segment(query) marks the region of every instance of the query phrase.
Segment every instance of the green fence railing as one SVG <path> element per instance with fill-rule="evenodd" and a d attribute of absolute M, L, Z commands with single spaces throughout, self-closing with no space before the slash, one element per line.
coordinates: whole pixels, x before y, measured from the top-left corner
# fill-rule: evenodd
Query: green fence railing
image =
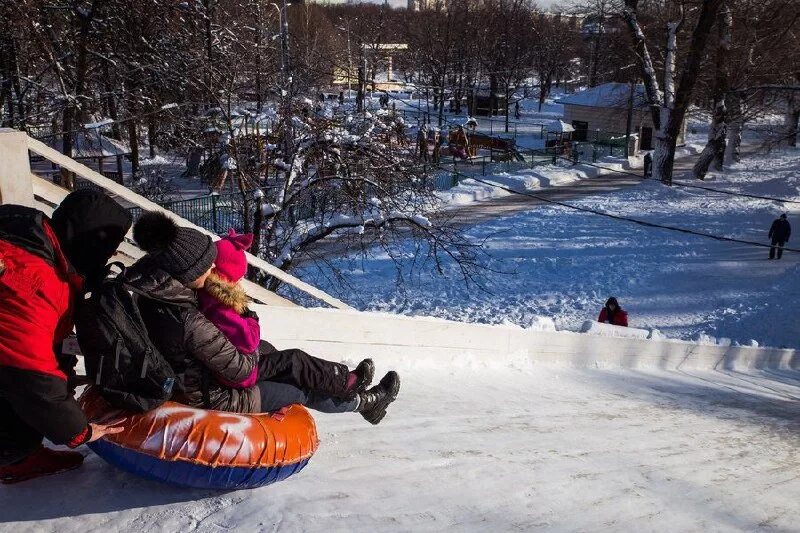
<path fill-rule="evenodd" d="M 238 192 L 229 194 L 204 196 L 190 199 L 169 201 L 160 203 L 162 207 L 197 225 L 215 233 L 225 232 L 229 227 L 239 230 L 243 229 L 244 198 Z M 129 209 L 135 221 L 142 214 L 143 210 L 137 206 Z"/>

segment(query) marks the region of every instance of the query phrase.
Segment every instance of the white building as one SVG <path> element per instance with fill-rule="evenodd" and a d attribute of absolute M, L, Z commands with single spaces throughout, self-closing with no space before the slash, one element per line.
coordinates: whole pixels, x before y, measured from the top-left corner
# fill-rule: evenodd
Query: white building
<path fill-rule="evenodd" d="M 556 101 L 564 105 L 564 121 L 574 127 L 573 140 L 579 141 L 591 140 L 598 135 L 606 139 L 612 136 L 620 136 L 626 134 L 631 86 L 625 83 L 607 83 L 562 97 Z M 638 135 L 636 150 L 652 150 L 654 146 L 654 130 L 652 117 L 642 84 L 637 84 L 634 89 L 631 117 L 631 133 Z M 678 145 L 684 144 L 685 123 L 678 137 Z"/>

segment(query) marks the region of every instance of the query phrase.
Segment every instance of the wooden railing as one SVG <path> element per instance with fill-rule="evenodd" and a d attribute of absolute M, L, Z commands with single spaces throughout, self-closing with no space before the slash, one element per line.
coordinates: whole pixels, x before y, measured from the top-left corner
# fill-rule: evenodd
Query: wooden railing
<path fill-rule="evenodd" d="M 16 130 L 0 129 L 0 203 L 15 203 L 34 206 L 36 202 L 34 195 L 34 182 L 39 193 L 48 195 L 47 202 L 57 205 L 68 192 L 56 186 L 46 187 L 33 176 L 30 169 L 28 151 L 32 152 L 100 187 L 113 196 L 145 210 L 163 212 L 181 226 L 190 227 L 208 235 L 217 240 L 218 236 L 180 217 L 138 194 L 111 180 L 88 167 L 70 158 L 47 145 Z M 262 259 L 247 253 L 248 264 L 267 274 L 336 309 L 352 309 L 350 306 L 336 298 L 281 270 Z M 250 296 L 269 304 L 291 305 L 287 300 L 248 281 L 245 288 Z M 139 250 L 132 246 L 129 248 L 141 254 Z"/>

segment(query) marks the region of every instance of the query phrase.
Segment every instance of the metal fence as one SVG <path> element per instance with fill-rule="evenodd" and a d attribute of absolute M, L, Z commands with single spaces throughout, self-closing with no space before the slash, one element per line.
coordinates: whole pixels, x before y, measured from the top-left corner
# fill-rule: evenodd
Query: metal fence
<path fill-rule="evenodd" d="M 244 223 L 241 217 L 245 211 L 243 195 L 237 193 L 205 196 L 190 199 L 169 201 L 160 203 L 162 207 L 209 231 L 216 233 L 221 233 L 232 227 L 239 231 L 243 230 Z M 135 221 L 143 213 L 142 209 L 134 206 L 130 211 Z"/>
<path fill-rule="evenodd" d="M 533 122 L 521 121 L 510 119 L 508 122 L 508 132 L 505 131 L 505 118 L 497 118 L 478 116 L 474 117 L 478 122 L 478 128 L 481 133 L 487 133 L 491 136 L 498 136 L 515 139 L 519 136 L 532 136 L 539 139 L 543 139 L 547 136 L 546 125 L 538 122 Z M 427 113 L 423 110 L 405 109 L 399 109 L 395 111 L 402 115 L 405 120 L 417 121 L 422 117 L 427 117 L 428 122 L 432 124 L 438 124 L 438 113 Z M 453 126 L 456 121 L 466 121 L 467 117 L 449 115 L 445 114 L 443 118 L 444 123 L 441 127 Z"/>
<path fill-rule="evenodd" d="M 542 165 L 571 161 L 575 164 L 582 162 L 593 162 L 604 156 L 625 156 L 625 137 L 610 137 L 592 141 L 571 143 L 568 148 L 562 145 L 539 149 L 526 149 L 504 153 L 498 151 L 467 159 L 445 158 L 435 166 L 424 164 L 417 169 L 429 176 L 424 185 L 438 191 L 446 191 L 455 187 L 464 179 L 494 174 L 498 172 L 516 172 Z M 244 226 L 243 215 L 246 209 L 255 209 L 255 202 L 250 195 L 246 195 L 247 200 L 239 193 L 224 194 L 164 202 L 160 205 L 197 225 L 215 233 L 222 233 L 230 227 L 242 232 Z M 329 199 L 324 197 L 311 197 L 306 201 L 294 206 L 288 214 L 290 224 L 313 217 L 321 211 L 325 211 Z M 77 179 L 76 188 L 95 186 L 89 182 Z M 130 208 L 135 220 L 142 214 L 141 208 Z M 507 159 L 497 160 L 501 153 Z"/>

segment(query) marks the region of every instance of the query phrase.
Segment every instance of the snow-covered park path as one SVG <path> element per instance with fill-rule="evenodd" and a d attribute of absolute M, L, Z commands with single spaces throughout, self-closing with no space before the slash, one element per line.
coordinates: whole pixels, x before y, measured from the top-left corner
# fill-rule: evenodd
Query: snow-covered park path
<path fill-rule="evenodd" d="M 497 531 L 532 530 L 563 531 L 792 531 L 800 525 L 800 372 L 764 372 L 758 374 L 577 369 L 502 362 L 490 367 L 468 363 L 454 367 L 423 359 L 400 367 L 404 380 L 402 393 L 384 423 L 374 429 L 357 416 L 317 415 L 322 443 L 306 470 L 282 483 L 256 490 L 220 494 L 174 489 L 118 472 L 90 453 L 83 470 L 16 486 L 0 487 L 0 529 L 8 532 L 219 531 Z"/>

